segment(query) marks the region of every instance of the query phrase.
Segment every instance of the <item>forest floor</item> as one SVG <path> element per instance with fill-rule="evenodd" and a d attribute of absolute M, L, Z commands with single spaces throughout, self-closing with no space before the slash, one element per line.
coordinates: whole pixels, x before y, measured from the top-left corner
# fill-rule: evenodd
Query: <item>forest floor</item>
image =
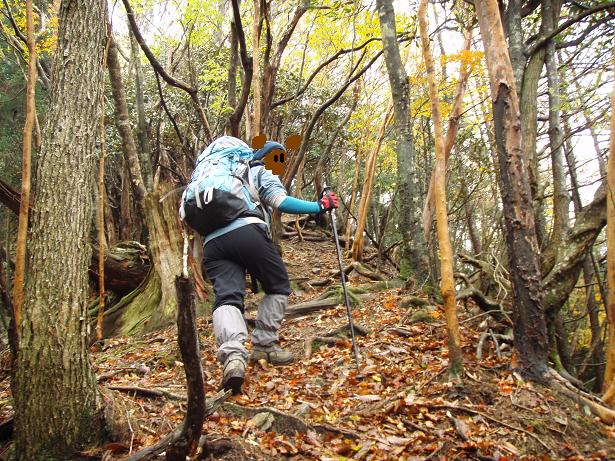
<path fill-rule="evenodd" d="M 281 334 L 282 345 L 293 352 L 297 360 L 287 367 L 275 367 L 260 362 L 249 366 L 243 394 L 228 399 L 205 423 L 204 432 L 209 440 L 227 448 L 205 459 L 248 460 L 298 459 L 313 460 L 428 460 L 473 459 L 488 460 L 613 459 L 615 451 L 615 428 L 600 423 L 572 400 L 542 386 L 526 382 L 510 371 L 510 349 L 503 346 L 498 359 L 494 343 L 486 340 L 481 360 L 476 358 L 480 333 L 489 329 L 489 320 L 471 303 L 459 307 L 465 365 L 463 386 L 447 382 L 447 340 L 442 306 L 429 303 L 420 307 L 401 308 L 399 288 L 368 294 L 353 311 L 354 322 L 367 330 L 367 335 L 357 337 L 362 362 L 358 373 L 348 337 L 337 338 L 335 345 L 312 341 L 348 323 L 343 305 L 285 321 Z M 185 378 L 174 327 L 138 338 L 112 338 L 92 356 L 100 383 L 107 386 L 128 386 L 165 391 L 163 396 L 149 398 L 139 393 L 117 392 L 133 422 L 130 427 L 130 442 L 109 444 L 99 458 L 117 461 L 157 441 L 181 422 L 185 408 Z M 325 277 L 338 269 L 334 245 L 329 242 L 300 242 L 284 241 L 284 258 L 295 290 L 290 299 L 291 304 L 313 299 L 325 289 L 306 289 L 305 280 Z M 198 320 L 207 395 L 216 393 L 221 375 L 209 316 Z M 6 367 L 0 395 L 0 418 L 7 418 L 12 412 Z M 248 315 L 253 317 L 256 295 L 247 296 Z M 351 286 L 369 282 L 364 277 L 350 274 Z"/>

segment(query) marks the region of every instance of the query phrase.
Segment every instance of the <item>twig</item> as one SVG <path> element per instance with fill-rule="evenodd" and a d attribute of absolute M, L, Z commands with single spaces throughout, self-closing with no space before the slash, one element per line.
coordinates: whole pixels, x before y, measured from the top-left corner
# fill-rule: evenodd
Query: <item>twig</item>
<path fill-rule="evenodd" d="M 130 420 L 130 416 L 128 410 L 126 411 L 127 417 L 127 421 L 128 425 L 131 435 L 130 445 L 129 450 L 129 455 L 131 455 L 133 450 L 134 434 L 134 433 Z"/>

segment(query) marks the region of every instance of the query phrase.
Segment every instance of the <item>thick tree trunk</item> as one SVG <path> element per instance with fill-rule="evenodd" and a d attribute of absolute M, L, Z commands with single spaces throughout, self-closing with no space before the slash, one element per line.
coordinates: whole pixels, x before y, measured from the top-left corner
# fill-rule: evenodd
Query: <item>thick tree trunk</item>
<path fill-rule="evenodd" d="M 95 377 L 88 362 L 87 269 L 90 262 L 91 248 L 88 243 L 92 213 L 92 184 L 94 180 L 95 142 L 99 112 L 98 100 L 102 89 L 104 44 L 107 2 L 100 0 L 86 2 L 63 1 L 60 6 L 58 39 L 54 59 L 54 73 L 49 105 L 49 115 L 44 129 L 42 150 L 38 162 L 35 199 L 37 206 L 33 212 L 23 322 L 20 329 L 14 393 L 15 403 L 15 455 L 17 460 L 48 459 L 52 458 L 69 459 L 74 451 L 101 438 L 101 417 Z"/>
<path fill-rule="evenodd" d="M 546 324 L 541 300 L 538 252 L 528 172 L 524 161 L 519 108 L 514 78 L 501 23 L 497 0 L 476 0 L 475 6 L 484 45 L 492 95 L 496 142 L 500 168 L 500 190 L 503 204 L 509 265 L 513 287 L 514 313 L 514 343 L 517 354 L 518 366 L 527 377 L 541 379 L 545 373 L 548 350 Z"/>
<path fill-rule="evenodd" d="M 177 215 L 177 210 L 173 200 L 168 199 L 160 203 L 159 199 L 173 187 L 162 183 L 155 192 L 148 194 L 145 201 L 146 215 L 146 224 L 149 230 L 149 249 L 152 259 L 152 266 L 148 275 L 139 287 L 125 296 L 114 306 L 106 312 L 103 328 L 104 336 L 126 335 L 138 332 L 145 332 L 173 323 L 177 305 L 176 293 L 173 283 L 176 276 L 181 273 L 182 238 L 180 225 Z"/>
<path fill-rule="evenodd" d="M 376 0 L 379 15 L 384 55 L 388 74 L 394 108 L 396 141 L 398 180 L 399 226 L 403 242 L 401 247 L 400 268 L 400 277 L 405 278 L 414 278 L 422 281 L 429 275 L 428 255 L 425 237 L 420 228 L 420 201 L 415 162 L 414 141 L 412 133 L 412 123 L 410 109 L 411 104 L 409 82 L 401 58 L 397 40 L 395 14 L 392 0 Z"/>
<path fill-rule="evenodd" d="M 592 202 L 585 207 L 578 215 L 574 225 L 567 235 L 565 241 L 554 265 L 550 272 L 543 277 L 541 284 L 543 295 L 543 304 L 545 311 L 551 315 L 562 307 L 577 283 L 583 264 L 583 259 L 606 223 L 606 196 L 605 187 L 600 187 L 596 193 Z"/>
<path fill-rule="evenodd" d="M 418 15 L 424 62 L 426 67 L 429 97 L 434 127 L 434 136 L 436 155 L 434 170 L 434 187 L 436 207 L 438 240 L 440 252 L 441 282 L 441 293 L 444 300 L 444 304 L 447 327 L 449 360 L 448 369 L 449 377 L 460 381 L 463 371 L 463 357 L 461 347 L 461 340 L 457 315 L 453 271 L 453 255 L 449 233 L 447 210 L 446 187 L 446 158 L 440 104 L 435 74 L 434 62 L 430 48 L 428 27 L 426 16 L 427 0 L 421 0 L 419 4 Z"/>

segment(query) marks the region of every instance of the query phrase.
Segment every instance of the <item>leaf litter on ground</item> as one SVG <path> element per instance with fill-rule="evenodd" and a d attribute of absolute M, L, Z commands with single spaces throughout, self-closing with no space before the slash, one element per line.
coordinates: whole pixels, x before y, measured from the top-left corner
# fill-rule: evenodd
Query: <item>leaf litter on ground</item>
<path fill-rule="evenodd" d="M 615 430 L 591 419 L 571 400 L 556 395 L 552 390 L 524 381 L 510 371 L 510 354 L 498 358 L 493 345 L 487 344 L 481 362 L 475 358 L 482 318 L 463 322 L 480 312 L 471 302 L 459 306 L 466 374 L 462 386 L 447 382 L 447 336 L 442 317 L 442 307 L 429 302 L 424 316 L 410 322 L 416 307 L 401 307 L 399 288 L 376 292 L 353 309 L 353 322 L 366 328 L 369 334 L 357 337 L 362 363 L 358 372 L 349 339 L 331 344 L 315 344 L 307 358 L 305 342 L 349 323 L 343 305 L 286 321 L 281 332 L 281 344 L 293 352 L 296 359 L 290 366 L 276 367 L 261 362 L 249 365 L 243 394 L 228 400 L 240 408 L 259 410 L 242 416 L 222 409 L 207 418 L 202 432 L 213 439 L 229 439 L 236 449 L 215 459 L 398 460 L 482 459 L 487 460 L 595 460 L 613 457 Z M 185 395 L 185 378 L 174 327 L 137 338 L 110 338 L 102 349 L 92 353 L 94 365 L 102 385 L 157 389 L 179 396 Z M 182 421 L 186 402 L 161 397 L 152 398 L 129 392 L 116 394 L 130 407 L 136 421 L 130 452 L 155 443 Z M 333 242 L 299 242 L 284 242 L 284 257 L 291 279 L 302 281 L 298 290 L 290 296 L 290 304 L 314 299 L 327 288 L 306 285 L 310 278 L 334 273 L 338 268 Z M 206 393 L 214 394 L 222 377 L 209 317 L 198 320 Z M 6 418 L 12 411 L 7 378 L 0 389 L 0 414 Z M 127 444 L 109 445 L 105 460 L 122 459 L 128 455 Z M 307 429 L 297 432 L 284 418 L 299 418 Z M 369 283 L 367 278 L 350 274 L 350 286 Z M 256 297 L 248 294 L 247 305 L 255 305 Z M 281 424 L 275 424 L 275 418 L 282 418 Z"/>

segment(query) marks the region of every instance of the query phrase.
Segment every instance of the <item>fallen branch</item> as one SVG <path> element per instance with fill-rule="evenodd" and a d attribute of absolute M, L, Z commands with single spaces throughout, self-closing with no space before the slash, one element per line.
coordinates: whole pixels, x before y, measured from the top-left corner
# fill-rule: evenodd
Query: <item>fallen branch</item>
<path fill-rule="evenodd" d="M 141 396 L 150 397 L 162 398 L 163 397 L 178 401 L 186 401 L 187 397 L 185 396 L 174 394 L 168 391 L 160 389 L 152 389 L 135 386 L 107 386 L 108 389 Z"/>
<path fill-rule="evenodd" d="M 327 333 L 322 336 L 327 337 L 337 336 L 337 335 L 350 333 L 350 324 L 348 323 Z M 353 322 L 353 327 L 356 335 L 365 336 L 369 335 L 369 330 L 361 325 Z"/>

